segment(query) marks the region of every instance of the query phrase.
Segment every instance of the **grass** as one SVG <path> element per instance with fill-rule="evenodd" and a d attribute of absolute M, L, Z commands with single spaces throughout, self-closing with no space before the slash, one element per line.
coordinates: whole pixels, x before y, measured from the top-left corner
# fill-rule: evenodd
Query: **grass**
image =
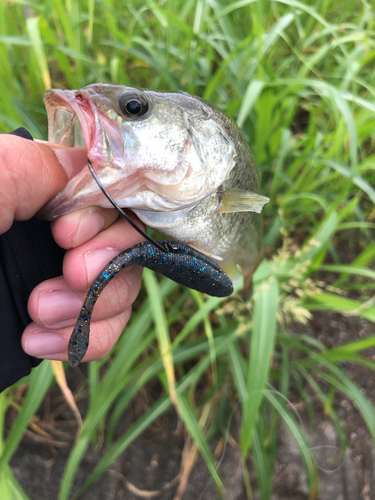
<path fill-rule="evenodd" d="M 219 396 L 228 408 L 239 402 L 242 418 L 240 442 L 248 499 L 254 486 L 245 467 L 249 456 L 262 500 L 270 499 L 279 425 L 284 425 L 292 433 L 304 460 L 311 499 L 317 498 L 319 487 L 318 465 L 288 398 L 292 394 L 308 405 L 313 394 L 336 427 L 343 449 L 347 442 L 335 405 L 335 392 L 340 391 L 354 403 L 374 441 L 375 407 L 341 368 L 343 360 L 375 368 L 365 351 L 375 345 L 375 335 L 332 348 L 304 334 L 304 326 L 314 311 L 336 312 L 375 322 L 375 243 L 375 162 L 374 9 L 365 1 L 337 3 L 330 0 L 315 0 L 314 4 L 292 0 L 243 0 L 228 2 L 220 0 L 128 1 L 19 0 L 0 2 L 0 131 L 4 132 L 25 125 L 36 138 L 46 139 L 47 122 L 42 98 L 47 87 L 78 88 L 94 82 L 109 82 L 156 89 L 183 90 L 207 98 L 237 120 L 249 142 L 262 175 L 262 192 L 272 200 L 264 209 L 264 244 L 267 254 L 254 276 L 254 293 L 249 303 L 201 296 L 145 271 L 146 292 L 128 327 L 108 359 L 90 364 L 86 387 L 89 405 L 61 481 L 59 500 L 71 498 L 72 484 L 85 451 L 92 444 L 99 445 L 105 422 L 107 450 L 79 491 L 89 487 L 150 424 L 174 405 L 195 445 L 203 457 L 219 490 L 224 489 L 208 440 L 220 426 L 211 407 Z M 0 487 L 5 499 L 28 499 L 7 465 L 53 380 L 49 364 L 44 362 L 33 374 L 0 396 Z M 145 413 L 130 425 L 125 433 L 115 438 L 115 429 L 120 418 L 150 381 L 158 381 L 162 390 Z M 4 416 L 25 384 L 29 389 L 8 436 L 4 438 Z M 300 334 L 290 333 L 289 322 L 300 321 Z"/>

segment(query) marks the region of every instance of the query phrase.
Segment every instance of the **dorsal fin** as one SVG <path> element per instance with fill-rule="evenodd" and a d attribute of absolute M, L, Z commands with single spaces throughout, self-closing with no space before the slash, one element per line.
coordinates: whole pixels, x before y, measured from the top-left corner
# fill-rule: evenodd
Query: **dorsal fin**
<path fill-rule="evenodd" d="M 231 190 L 220 192 L 218 193 L 221 199 L 220 206 L 216 213 L 218 213 L 251 212 L 261 213 L 264 205 L 269 202 L 269 198 L 247 190 Z"/>

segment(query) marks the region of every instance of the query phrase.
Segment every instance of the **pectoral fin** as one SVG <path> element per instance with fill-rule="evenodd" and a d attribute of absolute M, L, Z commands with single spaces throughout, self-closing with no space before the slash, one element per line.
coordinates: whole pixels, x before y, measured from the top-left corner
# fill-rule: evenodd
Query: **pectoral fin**
<path fill-rule="evenodd" d="M 221 199 L 217 213 L 218 213 L 251 212 L 261 213 L 264 205 L 269 202 L 269 198 L 247 190 L 229 190 L 218 193 Z"/>

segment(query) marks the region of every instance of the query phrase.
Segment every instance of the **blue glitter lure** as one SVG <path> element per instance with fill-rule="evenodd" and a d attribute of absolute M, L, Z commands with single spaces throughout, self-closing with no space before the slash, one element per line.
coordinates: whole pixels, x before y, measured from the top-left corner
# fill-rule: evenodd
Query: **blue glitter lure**
<path fill-rule="evenodd" d="M 114 257 L 98 276 L 88 292 L 68 345 L 68 355 L 71 366 L 76 366 L 81 362 L 87 351 L 89 343 L 90 323 L 94 306 L 101 292 L 114 276 L 123 269 L 134 264 L 145 267 L 160 273 L 178 283 L 213 296 L 223 297 L 230 295 L 233 291 L 233 286 L 231 280 L 221 268 L 212 260 L 200 252 L 188 246 L 172 241 L 158 241 L 159 245 L 173 248 L 173 252 L 161 250 L 152 243 L 144 242 L 127 249 Z"/>

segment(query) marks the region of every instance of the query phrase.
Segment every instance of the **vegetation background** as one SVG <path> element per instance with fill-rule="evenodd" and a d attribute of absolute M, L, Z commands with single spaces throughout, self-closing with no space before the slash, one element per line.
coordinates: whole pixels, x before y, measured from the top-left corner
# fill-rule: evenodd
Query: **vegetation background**
<path fill-rule="evenodd" d="M 249 142 L 261 173 L 262 193 L 271 198 L 264 210 L 264 244 L 267 255 L 255 274 L 253 297 L 245 304 L 238 294 L 229 299 L 210 298 L 144 272 L 144 288 L 131 321 L 111 355 L 106 360 L 90 363 L 75 390 L 76 399 L 87 398 L 87 407 L 61 481 L 59 500 L 71 498 L 73 481 L 85 452 L 90 446 L 103 449 L 93 472 L 79 488 L 86 490 L 142 432 L 173 405 L 191 439 L 188 451 L 193 463 L 198 449 L 221 493 L 224 488 L 209 442 L 225 435 L 234 411 L 241 416 L 238 444 L 243 458 L 243 477 L 248 499 L 255 487 L 263 500 L 271 497 L 280 428 L 290 431 L 304 460 L 310 498 L 319 498 L 318 463 L 291 400 L 309 408 L 311 429 L 318 406 L 334 424 L 344 451 L 348 440 L 337 409 L 337 397 L 341 391 L 354 405 L 373 440 L 375 436 L 375 406 L 345 371 L 346 362 L 365 366 L 372 378 L 375 364 L 368 354 L 375 343 L 375 333 L 334 347 L 305 333 L 317 310 L 338 313 L 338 318 L 358 316 L 359 322 L 375 322 L 375 100 L 375 11 L 367 1 L 225 0 L 76 0 L 3 0 L 0 4 L 0 131 L 5 132 L 23 125 L 37 138 L 46 139 L 47 121 L 42 97 L 47 88 L 79 88 L 94 82 L 108 82 L 155 89 L 184 90 L 214 102 L 238 122 Z M 28 377 L 0 396 L 0 489 L 2 499 L 28 499 L 8 465 L 28 426 L 34 433 L 54 434 L 35 414 L 54 381 L 50 362 L 45 362 Z M 148 409 L 134 418 L 124 433 L 115 432 L 121 416 L 132 409 L 140 393 L 151 388 Z M 186 463 L 181 466 L 187 478 L 191 469 Z"/>

